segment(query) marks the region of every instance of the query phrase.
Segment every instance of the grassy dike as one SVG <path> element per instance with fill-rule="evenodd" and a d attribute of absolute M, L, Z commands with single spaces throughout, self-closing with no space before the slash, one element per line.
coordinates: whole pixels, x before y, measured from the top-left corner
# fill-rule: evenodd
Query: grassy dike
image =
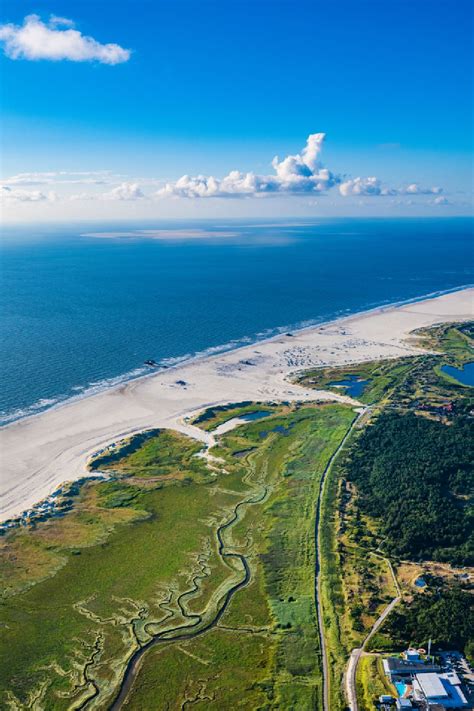
<path fill-rule="evenodd" d="M 321 583 L 320 590 L 328 663 L 329 679 L 329 698 L 331 711 L 341 711 L 346 708 L 343 686 L 343 677 L 352 646 L 350 625 L 347 620 L 347 606 L 343 579 L 341 575 L 341 558 L 338 540 L 340 524 L 338 513 L 338 506 L 341 496 L 341 460 L 345 454 L 342 450 L 339 457 L 329 469 L 322 494 L 319 529 L 321 558 L 320 562 L 321 572 Z M 346 443 L 347 448 L 353 439 L 351 434 Z"/>

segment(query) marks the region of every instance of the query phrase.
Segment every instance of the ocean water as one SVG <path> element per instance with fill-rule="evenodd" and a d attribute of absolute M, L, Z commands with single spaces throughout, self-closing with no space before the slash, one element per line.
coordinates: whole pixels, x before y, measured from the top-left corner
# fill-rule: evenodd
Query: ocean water
<path fill-rule="evenodd" d="M 274 222 L 219 222 L 62 225 L 6 228 L 2 230 L 0 272 L 1 283 L 0 420 L 2 424 L 47 408 L 72 397 L 81 397 L 150 371 L 142 365 L 147 358 L 169 365 L 200 354 L 217 352 L 295 328 L 378 306 L 455 288 L 473 283 L 473 222 L 470 218 L 409 220 L 361 219 Z M 149 229 L 186 230 L 198 228 L 210 233 L 205 239 L 159 240 L 141 237 L 101 239 L 83 234 Z M 225 232 L 227 236 L 211 236 L 215 232 Z"/>

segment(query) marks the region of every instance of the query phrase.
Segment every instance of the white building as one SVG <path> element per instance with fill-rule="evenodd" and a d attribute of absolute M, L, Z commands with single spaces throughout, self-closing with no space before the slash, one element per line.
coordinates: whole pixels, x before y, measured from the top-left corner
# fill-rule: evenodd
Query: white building
<path fill-rule="evenodd" d="M 445 673 L 417 673 L 413 681 L 413 691 L 415 700 L 428 702 L 428 707 L 437 704 L 447 709 L 459 709 L 466 708 L 468 704 L 467 700 L 462 691 L 459 677 L 453 672 Z"/>
<path fill-rule="evenodd" d="M 406 698 L 400 698 L 396 699 L 396 707 L 397 711 L 403 711 L 403 709 L 411 709 L 413 708 L 411 700 Z"/>

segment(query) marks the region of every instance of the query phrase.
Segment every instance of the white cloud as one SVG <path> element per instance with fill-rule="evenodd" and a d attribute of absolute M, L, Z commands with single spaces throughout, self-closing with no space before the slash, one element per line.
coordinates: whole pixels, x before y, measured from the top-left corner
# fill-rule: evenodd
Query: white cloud
<path fill-rule="evenodd" d="M 73 20 L 61 16 L 51 15 L 50 17 L 49 24 L 51 26 L 57 27 L 59 26 L 72 27 L 76 26 Z"/>
<path fill-rule="evenodd" d="M 377 176 L 353 178 L 333 173 L 321 163 L 320 157 L 325 137 L 324 133 L 310 134 L 301 153 L 289 155 L 281 160 L 276 156 L 272 162 L 273 172 L 266 174 L 233 170 L 222 178 L 200 174 L 195 176 L 185 175 L 175 181 L 166 182 L 148 177 L 128 176 L 107 171 L 58 171 L 19 173 L 0 181 L 3 197 L 10 202 L 19 201 L 39 202 L 53 199 L 56 193 L 45 193 L 49 189 L 57 190 L 60 195 L 56 198 L 67 202 L 96 201 L 146 201 L 158 185 L 162 186 L 153 195 L 159 198 L 175 197 L 188 198 L 258 198 L 266 196 L 303 196 L 305 200 L 327 195 L 330 190 L 344 198 L 369 198 L 367 204 L 371 203 L 374 196 L 391 197 L 440 196 L 443 190 L 439 187 L 424 188 L 416 182 L 397 187 L 385 186 Z M 74 195 L 72 185 L 92 186 L 90 192 L 82 192 L 80 187 Z M 446 205 L 445 199 L 425 201 L 425 205 Z M 108 185 L 107 192 L 102 192 L 93 186 Z M 325 206 L 329 204 L 325 198 L 319 201 Z M 19 189 L 36 186 L 38 190 Z"/>
<path fill-rule="evenodd" d="M 95 200 L 96 196 L 90 193 L 86 193 L 84 192 L 82 193 L 77 193 L 69 195 L 68 200 L 73 202 L 80 201 L 84 201 Z"/>
<path fill-rule="evenodd" d="M 339 178 L 321 165 L 319 158 L 325 136 L 322 132 L 308 136 L 306 145 L 300 154 L 288 156 L 281 161 L 276 156 L 272 162 L 275 174 L 261 175 L 251 172 L 243 173 L 235 169 L 221 179 L 211 176 L 200 175 L 194 176 L 185 175 L 174 182 L 170 182 L 157 192 L 158 197 L 206 198 L 227 197 L 252 197 L 273 194 L 290 194 L 324 192 L 339 182 Z"/>
<path fill-rule="evenodd" d="M 20 173 L 16 175 L 10 176 L 0 181 L 4 185 L 29 185 L 70 184 L 93 184 L 98 185 L 105 184 L 116 181 L 117 176 L 112 175 L 109 171 L 52 171 L 48 172 L 40 172 Z"/>
<path fill-rule="evenodd" d="M 394 188 L 383 186 L 380 180 L 375 177 L 368 177 L 366 178 L 358 177 L 353 179 L 349 179 L 343 182 L 339 186 L 340 194 L 345 197 L 353 195 L 380 196 L 409 195 L 427 195 L 438 194 L 442 192 L 442 188 L 438 187 L 424 188 L 414 182 L 404 187 Z"/>
<path fill-rule="evenodd" d="M 449 200 L 445 197 L 443 196 L 439 196 L 432 200 L 432 204 L 440 206 L 442 206 L 451 204 Z"/>
<path fill-rule="evenodd" d="M 130 50 L 123 48 L 117 44 L 102 44 L 91 37 L 82 35 L 78 30 L 72 29 L 74 23 L 66 18 L 52 16 L 48 23 L 44 23 L 38 15 L 33 14 L 24 18 L 23 25 L 7 24 L 0 25 L 0 42 L 3 42 L 5 54 L 12 59 L 43 60 L 50 60 L 54 61 L 65 60 L 79 62 L 96 60 L 101 63 L 112 65 L 128 61 L 131 54 Z"/>
<path fill-rule="evenodd" d="M 140 188 L 138 183 L 124 182 L 110 191 L 101 195 L 101 199 L 111 200 L 130 201 L 144 199 L 145 196 Z"/>
<path fill-rule="evenodd" d="M 365 178 L 358 177 L 353 179 L 349 179 L 341 183 L 339 187 L 340 194 L 345 197 L 352 195 L 382 195 L 382 188 L 380 180 L 374 176 Z"/>
<path fill-rule="evenodd" d="M 442 192 L 442 188 L 438 187 L 424 188 L 415 183 L 413 183 L 400 190 L 400 194 L 412 194 L 423 195 L 438 194 Z"/>
<path fill-rule="evenodd" d="M 51 191 L 47 193 L 37 190 L 31 191 L 20 189 L 15 189 L 8 186 L 0 186 L 0 201 L 7 203 L 30 202 L 42 202 L 46 201 L 50 202 L 54 202 L 58 199 L 56 193 Z"/>

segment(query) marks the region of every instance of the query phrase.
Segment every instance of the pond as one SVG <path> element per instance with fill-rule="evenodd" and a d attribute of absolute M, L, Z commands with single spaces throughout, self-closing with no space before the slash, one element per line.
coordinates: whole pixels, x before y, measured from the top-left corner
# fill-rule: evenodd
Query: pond
<path fill-rule="evenodd" d="M 243 414 L 238 416 L 238 420 L 243 420 L 249 422 L 261 419 L 268 416 L 272 414 L 270 411 L 256 411 Z"/>
<path fill-rule="evenodd" d="M 345 379 L 328 383 L 328 386 L 335 387 L 339 387 L 344 389 L 344 393 L 352 397 L 357 397 L 362 395 L 366 387 L 370 380 L 365 380 L 356 375 L 350 374 Z"/>
<path fill-rule="evenodd" d="M 415 581 L 415 586 L 422 588 L 426 586 L 426 582 L 423 577 L 418 577 Z"/>
<path fill-rule="evenodd" d="M 466 363 L 461 369 L 449 365 L 445 365 L 441 367 L 441 371 L 446 374 L 453 378 L 462 384 L 474 387 L 474 362 L 469 362 L 471 363 Z"/>
<path fill-rule="evenodd" d="M 233 452 L 233 456 L 237 458 L 242 458 L 248 454 L 256 449 L 255 447 L 251 447 L 243 450 L 240 450 Z"/>
<path fill-rule="evenodd" d="M 270 433 L 275 432 L 287 436 L 292 428 L 294 423 L 290 423 L 288 426 L 280 425 L 275 426 L 269 430 L 263 430 L 259 432 L 259 436 L 263 439 L 267 437 Z"/>

